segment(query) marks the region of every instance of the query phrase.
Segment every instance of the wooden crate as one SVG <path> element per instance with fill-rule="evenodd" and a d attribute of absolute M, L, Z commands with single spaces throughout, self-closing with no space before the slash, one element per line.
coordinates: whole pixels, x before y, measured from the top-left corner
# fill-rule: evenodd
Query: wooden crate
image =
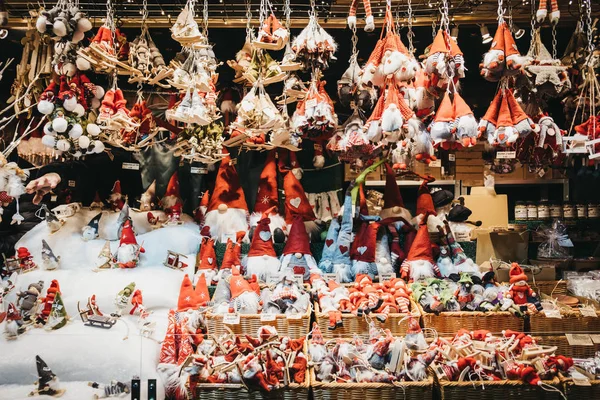
<path fill-rule="evenodd" d="M 351 181 L 355 179 L 363 172 L 364 168 L 358 171 L 352 170 L 350 163 L 344 163 L 344 181 Z M 382 170 L 381 166 L 380 166 L 366 176 L 366 181 L 377 181 L 382 179 Z M 385 178 L 385 172 L 383 176 Z"/>

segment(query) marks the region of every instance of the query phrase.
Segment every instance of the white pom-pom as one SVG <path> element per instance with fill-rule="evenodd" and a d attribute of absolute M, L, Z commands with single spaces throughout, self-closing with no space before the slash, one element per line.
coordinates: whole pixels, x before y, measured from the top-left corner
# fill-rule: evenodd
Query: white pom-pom
<path fill-rule="evenodd" d="M 353 16 L 348 16 L 347 20 L 348 26 L 350 29 L 354 29 L 356 27 L 357 19 L 355 15 Z"/>
<path fill-rule="evenodd" d="M 374 31 L 375 27 L 374 21 L 374 17 L 371 15 L 369 16 L 367 16 L 365 20 L 365 25 L 364 29 L 366 32 L 370 32 Z"/>
<path fill-rule="evenodd" d="M 72 96 L 73 97 L 68 98 L 63 101 L 63 105 L 65 109 L 66 110 L 72 113 L 77 105 L 77 101 L 76 97 Z"/>
<path fill-rule="evenodd" d="M 78 69 L 82 71 L 86 71 L 90 69 L 91 67 L 91 65 L 89 61 L 79 56 L 78 56 L 76 60 L 76 65 Z"/>
<path fill-rule="evenodd" d="M 100 141 L 99 140 L 95 140 L 94 143 L 94 147 L 93 151 L 96 153 L 101 153 L 103 152 L 105 148 L 104 144 Z"/>
<path fill-rule="evenodd" d="M 57 141 L 56 144 L 57 149 L 63 152 L 64 152 L 68 151 L 71 147 L 70 143 L 66 140 L 65 139 L 61 139 Z"/>
<path fill-rule="evenodd" d="M 52 148 L 55 146 L 56 142 L 56 140 L 54 136 L 48 135 L 44 135 L 42 138 L 42 144 L 43 144 L 48 147 Z"/>
<path fill-rule="evenodd" d="M 78 31 L 85 32 L 86 32 L 92 29 L 92 25 L 91 21 L 87 18 L 80 18 L 78 22 L 77 23 L 77 27 Z"/>
<path fill-rule="evenodd" d="M 67 130 L 68 124 L 67 120 L 63 117 L 56 117 L 52 122 L 52 126 L 53 130 L 59 133 L 63 133 Z"/>
<path fill-rule="evenodd" d="M 56 133 L 52 128 L 52 124 L 51 122 L 47 122 L 44 126 L 43 130 L 46 135 L 55 136 L 56 134 Z"/>
<path fill-rule="evenodd" d="M 36 29 L 41 33 L 45 33 L 47 29 L 47 19 L 45 16 L 41 15 L 40 15 L 36 21 Z"/>
<path fill-rule="evenodd" d="M 76 139 L 80 137 L 83 133 L 83 129 L 81 125 L 79 123 L 75 123 L 77 124 L 74 124 L 69 132 L 69 137 L 73 138 L 71 139 Z"/>
<path fill-rule="evenodd" d="M 47 115 L 51 114 L 54 110 L 54 104 L 51 102 L 47 100 L 42 100 L 38 103 L 37 107 L 38 111 L 43 114 Z"/>
<path fill-rule="evenodd" d="M 73 43 L 79 43 L 85 36 L 83 32 L 79 30 L 76 30 L 73 34 L 71 41 Z"/>
<path fill-rule="evenodd" d="M 58 20 L 54 22 L 53 26 L 53 30 L 54 34 L 60 37 L 62 37 L 66 36 L 67 32 L 67 28 L 65 24 L 62 20 Z"/>
<path fill-rule="evenodd" d="M 92 109 L 98 109 L 100 107 L 101 103 L 99 99 L 93 98 L 90 105 Z"/>
<path fill-rule="evenodd" d="M 80 136 L 78 142 L 79 146 L 83 149 L 87 149 L 89 146 L 91 142 L 88 136 Z"/>
<path fill-rule="evenodd" d="M 86 128 L 87 133 L 94 137 L 99 135 L 101 131 L 99 126 L 98 125 L 93 123 L 89 123 Z"/>
<path fill-rule="evenodd" d="M 84 105 L 79 104 L 78 103 L 73 111 L 73 113 L 79 117 L 81 117 L 85 114 L 85 110 L 83 106 Z"/>
<path fill-rule="evenodd" d="M 320 169 L 324 167 L 325 163 L 325 159 L 323 155 L 316 155 L 313 159 L 313 164 L 315 168 Z"/>
<path fill-rule="evenodd" d="M 95 98 L 100 100 L 104 97 L 105 93 L 105 91 L 103 87 L 99 85 L 96 85 L 95 88 Z"/>

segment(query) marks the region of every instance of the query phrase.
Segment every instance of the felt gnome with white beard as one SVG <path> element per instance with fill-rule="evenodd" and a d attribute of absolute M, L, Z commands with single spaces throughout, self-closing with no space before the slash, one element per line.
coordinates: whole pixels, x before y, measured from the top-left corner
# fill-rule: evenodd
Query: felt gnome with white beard
<path fill-rule="evenodd" d="M 231 275 L 229 283 L 231 294 L 231 306 L 234 312 L 237 312 L 241 314 L 257 314 L 260 306 L 260 289 L 256 281 L 256 277 L 251 277 L 253 278 L 249 281 L 242 277 L 236 267 L 234 268 Z"/>
<path fill-rule="evenodd" d="M 261 281 L 266 282 L 269 274 L 278 272 L 280 268 L 280 262 L 276 255 L 273 245 L 271 232 L 269 226 L 270 220 L 265 213 L 255 229 L 249 252 L 242 262 L 245 271 L 245 275 L 249 277 L 255 275 Z"/>
<path fill-rule="evenodd" d="M 120 181 L 118 179 L 114 184 L 110 195 L 108 201 L 114 211 L 120 211 L 126 203 L 126 196 L 122 194 Z"/>
<path fill-rule="evenodd" d="M 36 355 L 36 364 L 38 376 L 37 384 L 37 388 L 28 395 L 31 396 L 43 396 L 60 397 L 65 393 L 66 389 L 60 387 L 58 378 L 52 371 L 40 356 Z"/>
<path fill-rule="evenodd" d="M 199 258 L 197 261 L 197 271 L 194 278 L 194 281 L 197 282 L 200 277 L 204 276 L 205 280 L 211 285 L 214 281 L 216 284 L 216 277 L 218 272 L 217 267 L 216 255 L 214 245 L 214 240 L 210 238 L 203 238 L 200 251 Z"/>
<path fill-rule="evenodd" d="M 268 212 L 267 216 L 270 221 L 269 225 L 275 241 L 280 243 L 284 240 L 287 233 L 287 227 L 285 219 L 276 211 L 279 203 L 278 197 L 277 174 L 277 168 L 274 150 L 269 153 L 266 161 L 260 176 L 256 201 L 254 207 L 254 211 L 250 216 L 250 226 L 254 228 L 262 217 L 263 213 Z"/>
<path fill-rule="evenodd" d="M 376 241 L 379 224 L 374 222 L 374 223 L 363 222 L 355 236 L 351 249 L 352 269 L 353 275 L 356 276 L 362 274 L 368 275 L 373 280 L 378 272 L 377 265 L 375 261 Z"/>
<path fill-rule="evenodd" d="M 405 207 L 396 179 L 394 171 L 390 164 L 386 163 L 385 165 L 386 171 L 386 181 L 384 193 L 384 204 L 379 216 L 383 219 L 393 217 L 401 217 L 408 221 L 412 219 L 410 212 Z"/>
<path fill-rule="evenodd" d="M 178 225 L 182 223 L 181 218 L 183 202 L 180 195 L 178 175 L 175 171 L 169 181 L 165 194 L 160 201 L 160 205 L 167 215 L 167 220 L 165 225 Z"/>
<path fill-rule="evenodd" d="M 294 221 L 295 216 L 299 216 L 303 219 L 310 236 L 315 231 L 316 225 L 314 222 L 316 218 L 314 211 L 299 180 L 293 174 L 289 172 L 285 175 L 283 184 L 285 196 L 285 220 L 288 225 L 291 225 Z"/>
<path fill-rule="evenodd" d="M 427 228 L 429 232 L 437 233 L 438 231 L 437 226 L 443 226 L 443 222 L 437 215 L 431 194 L 427 185 L 427 181 L 423 181 L 418 190 L 416 206 L 416 214 L 414 223 L 415 227 L 420 226 L 425 221 L 427 221 Z"/>
<path fill-rule="evenodd" d="M 100 212 L 90 220 L 90 221 L 86 226 L 82 228 L 82 237 L 84 241 L 92 240 L 98 238 L 99 234 L 99 221 L 102 216 L 102 212 Z"/>
<path fill-rule="evenodd" d="M 406 280 L 415 281 L 428 278 L 432 278 L 440 275 L 439 270 L 433 258 L 429 233 L 425 224 L 421 224 L 406 258 L 402 264 L 401 269 L 401 277 Z"/>
<path fill-rule="evenodd" d="M 116 262 L 120 268 L 135 268 L 139 261 L 139 254 L 145 252 L 145 249 L 137 243 L 135 235 L 132 226 L 131 221 L 127 220 L 123 225 L 121 233 L 120 243 L 116 255 Z"/>
<path fill-rule="evenodd" d="M 303 220 L 300 216 L 296 216 L 290 230 L 290 233 L 282 255 L 281 262 L 280 271 L 285 274 L 303 275 L 304 281 L 308 281 L 310 277 L 311 273 L 319 273 L 316 262 L 312 254 L 310 247 L 309 238 Z"/>
<path fill-rule="evenodd" d="M 41 254 L 42 258 L 42 265 L 43 269 L 48 270 L 54 270 L 59 267 L 60 257 L 55 255 L 50 247 L 46 241 L 42 238 L 42 250 Z"/>
<path fill-rule="evenodd" d="M 238 236 L 238 241 L 233 241 L 230 239 L 228 239 L 226 247 L 221 264 L 220 268 L 217 274 L 213 280 L 218 283 L 223 280 L 228 276 L 229 276 L 234 268 L 241 270 L 241 244 L 238 242 L 242 239 Z"/>
<path fill-rule="evenodd" d="M 239 179 L 237 172 L 229 156 L 225 156 L 221 162 L 215 183 L 215 186 L 204 218 L 205 228 L 208 227 L 211 237 L 222 240 L 224 234 L 236 236 L 239 231 L 248 231 L 248 209 L 246 201 Z"/>

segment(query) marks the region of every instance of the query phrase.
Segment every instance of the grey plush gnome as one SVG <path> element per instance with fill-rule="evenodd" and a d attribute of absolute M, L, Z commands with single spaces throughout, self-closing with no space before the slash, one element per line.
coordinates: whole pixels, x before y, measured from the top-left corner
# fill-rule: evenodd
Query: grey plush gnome
<path fill-rule="evenodd" d="M 56 216 L 53 212 L 49 210 L 46 204 L 42 204 L 40 209 L 36 213 L 36 215 L 45 220 L 49 229 L 51 233 L 58 231 L 62 227 L 62 223 Z M 44 214 L 43 218 L 41 215 L 42 211 Z"/>
<path fill-rule="evenodd" d="M 102 216 L 102 212 L 100 212 L 90 220 L 88 224 L 82 229 L 82 238 L 86 241 L 95 239 L 100 235 L 98 234 L 99 228 L 99 221 Z"/>
<path fill-rule="evenodd" d="M 42 265 L 43 269 L 48 270 L 54 270 L 59 267 L 60 257 L 55 255 L 50 247 L 46 241 L 42 238 L 42 251 L 41 249 Z"/>
<path fill-rule="evenodd" d="M 59 379 L 52 371 L 44 361 L 36 354 L 36 362 L 38 377 L 38 381 L 35 383 L 38 385 L 38 389 L 31 392 L 28 396 L 41 396 L 43 395 L 55 397 L 60 397 L 65 393 L 65 389 L 61 389 L 58 387 L 59 383 Z"/>

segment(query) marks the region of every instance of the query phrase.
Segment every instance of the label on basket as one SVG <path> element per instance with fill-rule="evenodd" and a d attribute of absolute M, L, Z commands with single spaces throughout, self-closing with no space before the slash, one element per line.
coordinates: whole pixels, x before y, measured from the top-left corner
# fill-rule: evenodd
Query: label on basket
<path fill-rule="evenodd" d="M 270 313 L 261 313 L 261 314 L 260 318 L 261 322 L 266 322 L 275 321 L 276 319 L 276 315 L 278 314 Z"/>
<path fill-rule="evenodd" d="M 240 315 L 236 313 L 234 314 L 225 314 L 223 317 L 223 324 L 232 325 L 239 325 L 240 323 Z"/>
<path fill-rule="evenodd" d="M 456 158 L 455 154 L 448 154 L 448 160 L 452 162 L 453 162 L 457 159 Z"/>
<path fill-rule="evenodd" d="M 122 165 L 122 169 L 127 170 L 138 170 L 140 169 L 140 165 L 139 163 L 135 163 L 123 162 Z"/>
<path fill-rule="evenodd" d="M 384 274 L 380 274 L 379 277 L 380 282 L 387 281 L 397 278 L 395 273 L 382 273 Z"/>
<path fill-rule="evenodd" d="M 583 378 L 573 378 L 572 380 L 573 384 L 574 384 L 578 386 L 592 386 L 590 381 L 586 378 L 585 377 Z"/>
<path fill-rule="evenodd" d="M 235 233 L 223 233 L 221 236 L 221 243 L 227 243 L 228 241 L 228 239 L 230 239 L 235 243 L 237 238 Z"/>
<path fill-rule="evenodd" d="M 310 108 L 314 108 L 317 104 L 317 100 L 315 99 L 310 99 L 305 102 L 305 107 Z"/>
<path fill-rule="evenodd" d="M 436 168 L 441 168 L 441 159 L 436 159 L 438 160 L 431 161 L 428 165 L 429 167 Z"/>
<path fill-rule="evenodd" d="M 496 154 L 496 159 L 515 159 L 516 157 L 516 151 L 498 151 Z"/>
<path fill-rule="evenodd" d="M 566 337 L 569 344 L 569 345 L 576 346 L 593 346 L 593 343 L 590 337 L 590 335 L 586 334 L 565 334 Z"/>
<path fill-rule="evenodd" d="M 324 279 L 327 281 L 331 280 L 336 281 L 337 277 L 337 274 L 335 273 L 325 273 L 324 275 Z"/>
<path fill-rule="evenodd" d="M 470 241 L 470 232 L 458 231 L 453 233 L 456 241 L 459 242 L 466 242 Z"/>
<path fill-rule="evenodd" d="M 559 309 L 546 309 L 545 308 L 544 313 L 547 318 L 556 318 L 561 319 L 562 317 Z"/>
<path fill-rule="evenodd" d="M 581 307 L 579 310 L 582 316 L 597 318 L 597 316 L 596 309 L 592 306 L 583 306 L 585 307 Z"/>
<path fill-rule="evenodd" d="M 274 284 L 278 283 L 281 279 L 281 275 L 278 273 L 269 273 L 267 276 L 267 284 Z"/>
<path fill-rule="evenodd" d="M 204 167 L 191 167 L 190 169 L 190 173 L 193 174 L 200 174 L 198 175 L 208 174 L 208 168 Z"/>
<path fill-rule="evenodd" d="M 591 339 L 594 344 L 600 344 L 600 334 L 591 334 L 589 335 Z"/>
<path fill-rule="evenodd" d="M 297 320 L 302 319 L 302 318 L 304 314 L 296 313 L 292 313 L 294 314 L 286 314 L 286 318 L 289 320 Z"/>
<path fill-rule="evenodd" d="M 302 274 L 294 274 L 294 279 L 297 283 L 301 288 L 304 283 L 304 275 Z"/>

